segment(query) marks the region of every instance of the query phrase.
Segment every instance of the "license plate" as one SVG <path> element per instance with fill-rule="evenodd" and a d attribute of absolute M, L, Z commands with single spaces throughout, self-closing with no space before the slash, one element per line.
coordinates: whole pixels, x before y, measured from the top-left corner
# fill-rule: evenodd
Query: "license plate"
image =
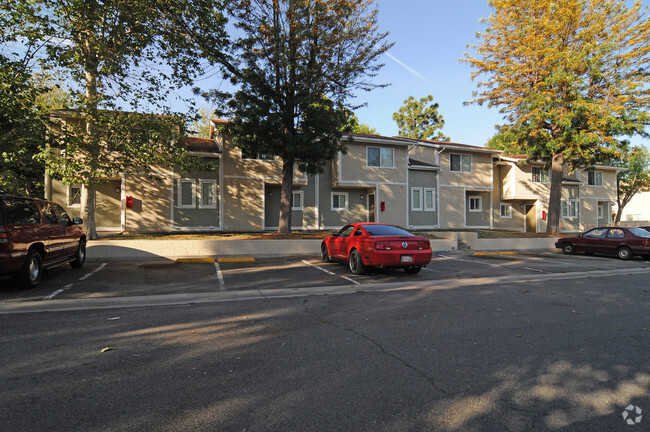
<path fill-rule="evenodd" d="M 413 256 L 411 255 L 403 255 L 400 257 L 400 261 L 404 263 L 408 263 L 413 262 Z"/>

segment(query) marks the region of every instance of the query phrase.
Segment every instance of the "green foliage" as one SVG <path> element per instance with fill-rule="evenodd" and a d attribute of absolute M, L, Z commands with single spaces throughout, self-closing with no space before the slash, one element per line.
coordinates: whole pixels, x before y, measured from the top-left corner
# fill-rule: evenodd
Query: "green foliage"
<path fill-rule="evenodd" d="M 359 122 L 358 118 L 353 112 L 350 116 L 348 124 L 346 127 L 353 133 L 371 135 L 376 135 L 377 133 L 376 129 L 372 128 L 368 125 Z"/>
<path fill-rule="evenodd" d="M 485 21 L 489 28 L 478 36 L 482 43 L 475 47 L 477 56 L 466 54 L 464 61 L 474 67 L 473 79 L 484 76 L 486 81 L 480 81 L 471 103 L 499 107 L 507 123 L 506 129 L 517 131 L 518 139 L 513 145 L 530 158 L 545 160 L 552 169 L 549 205 L 549 233 L 558 231 L 562 172 L 565 165 L 571 169 L 588 167 L 617 157 L 621 149 L 620 137 L 636 134 L 645 135 L 644 127 L 650 122 L 648 110 L 650 99 L 650 22 L 639 1 L 629 9 L 624 0 L 601 1 L 597 0 L 542 0 L 531 2 L 524 0 L 493 0 L 489 3 L 495 10 Z"/>
<path fill-rule="evenodd" d="M 617 173 L 617 196 L 618 210 L 615 219 L 615 224 L 620 221 L 623 210 L 636 193 L 650 188 L 650 152 L 646 149 L 642 147 L 634 147 L 626 152 L 622 160 L 619 164 L 626 169 Z"/>
<path fill-rule="evenodd" d="M 434 98 L 431 94 L 417 101 L 411 96 L 405 100 L 403 105 L 398 111 L 393 114 L 393 118 L 396 122 L 398 126 L 398 136 L 416 139 L 450 141 L 441 131 L 435 132 L 439 129 L 443 129 L 444 124 L 443 116 L 438 113 L 439 103 L 432 103 Z"/>

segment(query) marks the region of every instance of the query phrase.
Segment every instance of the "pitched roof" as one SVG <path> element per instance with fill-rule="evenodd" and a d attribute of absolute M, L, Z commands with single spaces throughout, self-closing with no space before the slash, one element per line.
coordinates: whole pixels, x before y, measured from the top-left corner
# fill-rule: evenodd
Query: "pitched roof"
<path fill-rule="evenodd" d="M 218 146 L 215 140 L 207 138 L 193 137 L 185 137 L 182 142 L 187 148 L 188 152 L 214 153 L 222 153 Z"/>

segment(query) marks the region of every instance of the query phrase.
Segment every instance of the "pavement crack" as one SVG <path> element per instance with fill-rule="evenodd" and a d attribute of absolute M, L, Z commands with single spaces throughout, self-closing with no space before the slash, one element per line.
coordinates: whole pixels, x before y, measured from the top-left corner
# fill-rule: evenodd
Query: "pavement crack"
<path fill-rule="evenodd" d="M 378 341 L 352 328 L 344 327 L 323 318 L 317 314 L 313 313 L 306 304 L 303 304 L 305 311 L 309 314 L 317 318 L 322 324 L 351 333 L 369 342 L 379 349 L 383 354 L 397 361 L 407 368 L 413 371 L 426 380 L 433 389 L 445 396 L 452 396 L 449 392 L 437 385 L 434 378 L 427 375 L 426 373 L 410 363 L 408 361 L 389 351 Z"/>

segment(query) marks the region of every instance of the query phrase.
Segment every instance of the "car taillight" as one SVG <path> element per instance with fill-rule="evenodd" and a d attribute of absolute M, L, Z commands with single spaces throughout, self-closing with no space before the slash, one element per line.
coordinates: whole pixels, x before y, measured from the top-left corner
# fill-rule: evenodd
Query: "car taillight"
<path fill-rule="evenodd" d="M 391 250 L 391 247 L 390 242 L 384 241 L 377 241 L 379 242 L 375 242 L 375 249 L 378 250 Z"/>
<path fill-rule="evenodd" d="M 421 250 L 426 250 L 430 249 L 430 244 L 429 240 L 422 240 L 418 241 L 418 249 Z"/>
<path fill-rule="evenodd" d="M 9 237 L 7 233 L 0 233 L 0 244 L 5 244 L 9 243 Z"/>

